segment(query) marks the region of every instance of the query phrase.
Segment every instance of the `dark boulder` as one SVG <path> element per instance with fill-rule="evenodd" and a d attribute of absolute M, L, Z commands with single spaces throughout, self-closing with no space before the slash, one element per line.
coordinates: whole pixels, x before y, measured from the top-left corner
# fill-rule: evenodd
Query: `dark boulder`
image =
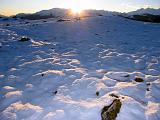
<path fill-rule="evenodd" d="M 141 79 L 143 78 L 137 77 L 135 79 L 136 82 L 143 82 L 145 80 Z"/>
<path fill-rule="evenodd" d="M 29 41 L 31 39 L 27 37 L 23 37 L 19 40 L 22 42 Z"/>
<path fill-rule="evenodd" d="M 115 99 L 109 106 L 105 106 L 102 110 L 101 115 L 102 120 L 116 120 L 117 115 L 120 111 L 121 106 L 122 104 L 120 100 L 121 99 Z"/>

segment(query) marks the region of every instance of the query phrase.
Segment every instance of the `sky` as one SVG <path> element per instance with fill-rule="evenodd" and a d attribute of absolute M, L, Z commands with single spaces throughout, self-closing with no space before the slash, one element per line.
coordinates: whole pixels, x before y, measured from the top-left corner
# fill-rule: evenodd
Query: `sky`
<path fill-rule="evenodd" d="M 156 8 L 160 8 L 160 0 L 0 0 L 0 14 L 7 15 L 13 15 L 19 13 L 33 13 L 41 10 L 55 8 L 73 8 L 88 9 L 106 10 L 122 12 L 126 12 L 135 10 L 141 8 L 145 8 L 149 7 Z"/>

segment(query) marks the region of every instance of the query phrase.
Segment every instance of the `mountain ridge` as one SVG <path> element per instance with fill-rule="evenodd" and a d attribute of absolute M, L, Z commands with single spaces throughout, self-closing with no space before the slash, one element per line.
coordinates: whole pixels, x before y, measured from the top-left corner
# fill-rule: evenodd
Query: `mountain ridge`
<path fill-rule="evenodd" d="M 156 15 L 160 15 L 160 8 L 156 9 L 152 8 L 142 8 L 135 11 L 129 12 L 126 14 L 133 15 L 140 15 L 147 14 Z"/>

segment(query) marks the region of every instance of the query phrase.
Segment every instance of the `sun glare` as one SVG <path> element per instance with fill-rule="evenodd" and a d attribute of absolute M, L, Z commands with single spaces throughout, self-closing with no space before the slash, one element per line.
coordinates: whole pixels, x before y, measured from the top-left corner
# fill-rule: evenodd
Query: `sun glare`
<path fill-rule="evenodd" d="M 76 14 L 80 14 L 85 8 L 84 6 L 85 2 L 82 0 L 75 0 L 70 3 L 70 8 L 72 12 L 72 13 Z"/>
<path fill-rule="evenodd" d="M 78 8 L 71 8 L 72 13 L 76 14 L 80 14 L 83 10 L 84 9 Z"/>

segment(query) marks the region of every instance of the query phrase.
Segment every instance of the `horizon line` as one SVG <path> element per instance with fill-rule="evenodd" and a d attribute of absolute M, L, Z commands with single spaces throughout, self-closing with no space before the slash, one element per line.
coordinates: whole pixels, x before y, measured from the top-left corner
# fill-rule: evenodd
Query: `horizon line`
<path fill-rule="evenodd" d="M 93 10 L 102 11 L 100 10 L 112 12 L 122 13 L 126 13 L 136 11 L 142 9 L 158 9 L 156 10 L 160 9 L 160 7 L 156 8 L 157 7 L 141 7 L 139 8 L 134 10 L 130 10 L 126 12 L 127 11 L 118 11 L 114 10 L 100 9 L 85 9 L 82 11 L 89 10 Z M 65 8 L 59 7 L 55 7 L 53 8 L 47 9 L 43 9 L 31 12 L 20 12 L 13 14 L 9 15 L 1 14 L 0 15 L 7 17 L 11 17 L 19 14 L 32 14 L 45 10 L 58 9 L 64 9 L 68 10 L 72 8 Z"/>

